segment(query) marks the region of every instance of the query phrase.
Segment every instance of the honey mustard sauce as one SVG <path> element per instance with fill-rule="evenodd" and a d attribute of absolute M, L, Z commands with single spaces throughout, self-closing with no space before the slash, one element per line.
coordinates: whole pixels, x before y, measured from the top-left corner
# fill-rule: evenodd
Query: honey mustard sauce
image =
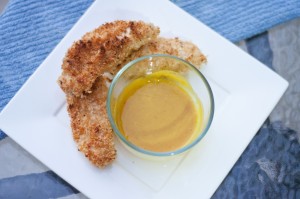
<path fill-rule="evenodd" d="M 128 141 L 143 149 L 158 152 L 167 152 L 176 150 L 188 144 L 194 140 L 200 132 L 201 126 L 203 122 L 203 110 L 200 99 L 198 99 L 191 86 L 185 78 L 175 72 L 169 71 L 160 71 L 143 77 L 141 77 L 133 81 L 126 86 L 116 101 L 115 111 L 115 115 L 118 128 Z"/>

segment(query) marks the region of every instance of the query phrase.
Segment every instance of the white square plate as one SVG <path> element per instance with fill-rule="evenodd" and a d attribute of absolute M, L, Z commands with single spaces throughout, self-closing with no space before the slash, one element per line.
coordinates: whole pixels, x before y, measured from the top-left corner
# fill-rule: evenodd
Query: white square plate
<path fill-rule="evenodd" d="M 234 45 L 182 10 L 168 1 L 155 1 L 155 12 L 153 11 L 154 1 L 119 0 L 111 1 L 97 0 L 92 5 L 19 91 L 2 112 L 0 116 L 0 128 L 23 147 L 60 176 L 87 196 L 93 198 L 120 198 L 124 196 L 134 198 L 209 198 L 214 192 L 230 170 L 276 104 L 288 86 L 287 82 L 262 64 L 242 51 Z M 61 72 L 61 67 L 62 60 L 68 48 L 85 33 L 94 29 L 104 23 L 118 19 L 129 20 L 142 20 L 153 23 L 161 28 L 162 35 L 172 35 L 194 42 L 208 56 L 208 64 L 201 69 L 211 84 L 216 103 L 216 113 L 211 128 L 203 140 L 190 152 L 171 161 L 163 162 L 151 162 L 139 159 L 128 153 L 117 142 L 118 158 L 113 165 L 103 170 L 97 168 L 90 164 L 84 156 L 77 150 L 73 141 L 65 106 L 65 97 L 56 81 Z"/>

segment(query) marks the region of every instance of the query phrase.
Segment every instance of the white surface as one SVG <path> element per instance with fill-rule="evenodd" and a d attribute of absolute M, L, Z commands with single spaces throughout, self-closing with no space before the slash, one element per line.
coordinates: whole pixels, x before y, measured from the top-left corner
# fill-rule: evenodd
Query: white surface
<path fill-rule="evenodd" d="M 215 191 L 278 101 L 288 86 L 287 82 L 273 72 L 201 23 L 168 1 L 157 1 L 155 14 L 153 10 L 153 2 L 128 0 L 105 1 L 97 0 L 88 10 L 59 44 L 1 113 L 0 118 L 0 126 L 2 130 L 51 169 L 90 198 L 120 198 L 125 196 L 132 198 L 209 198 Z M 163 168 L 155 163 L 147 164 L 140 159 L 137 165 L 131 163 L 138 161 L 125 152 L 120 152 L 116 163 L 103 170 L 93 167 L 77 149 L 73 141 L 64 105 L 65 97 L 55 81 L 61 72 L 60 66 L 66 51 L 73 41 L 80 38 L 85 32 L 92 30 L 105 22 L 117 19 L 139 19 L 151 22 L 160 27 L 163 35 L 175 35 L 190 40 L 199 46 L 208 57 L 208 65 L 201 69 L 211 84 L 216 99 L 216 113 L 210 130 L 201 142 L 181 160 L 169 163 L 170 169 L 165 173 Z M 165 174 L 158 178 L 161 173 Z"/>

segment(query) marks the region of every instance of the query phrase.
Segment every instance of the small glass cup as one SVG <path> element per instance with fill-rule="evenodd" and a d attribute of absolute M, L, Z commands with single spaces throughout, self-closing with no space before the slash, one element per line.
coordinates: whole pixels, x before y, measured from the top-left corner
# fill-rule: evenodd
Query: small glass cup
<path fill-rule="evenodd" d="M 190 63 L 177 57 L 169 55 L 157 54 L 144 56 L 132 61 L 125 65 L 115 76 L 110 86 L 108 94 L 106 107 L 109 120 L 116 135 L 120 141 L 128 150 L 142 158 L 153 159 L 164 159 L 181 154 L 189 150 L 197 144 L 206 134 L 212 122 L 214 113 L 214 97 L 210 85 L 202 73 Z M 122 91 L 128 84 L 138 78 L 157 72 L 162 70 L 174 71 L 178 74 L 185 78 L 192 88 L 194 92 L 201 101 L 203 110 L 203 123 L 202 127 L 197 134 L 194 139 L 185 145 L 173 151 L 163 152 L 157 152 L 146 150 L 128 141 L 119 129 L 115 121 L 114 110 L 115 102 Z"/>

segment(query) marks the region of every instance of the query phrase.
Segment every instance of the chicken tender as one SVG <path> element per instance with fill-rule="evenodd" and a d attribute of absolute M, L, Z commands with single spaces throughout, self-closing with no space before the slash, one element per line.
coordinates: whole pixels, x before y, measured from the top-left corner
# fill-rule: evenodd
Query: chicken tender
<path fill-rule="evenodd" d="M 170 38 L 172 39 L 160 37 L 153 40 L 147 44 L 143 46 L 138 50 L 133 52 L 127 59 L 116 68 L 113 69 L 112 74 L 114 74 L 127 63 L 139 57 L 147 55 L 156 54 L 166 54 L 176 56 L 189 62 L 199 69 L 201 65 L 205 64 L 207 61 L 206 57 L 199 49 L 199 48 L 192 43 L 187 41 L 183 41 L 177 38 Z M 160 63 L 155 65 L 160 65 L 163 67 L 166 65 L 172 66 L 175 71 L 179 72 L 183 72 L 182 70 L 187 69 L 180 63 Z M 132 76 L 135 75 L 139 75 L 139 73 L 144 73 L 144 69 L 140 67 L 140 71 L 135 71 L 135 74 L 127 74 Z M 156 68 L 159 69 L 164 69 L 162 68 Z M 163 60 L 159 60 L 160 62 Z"/>
<path fill-rule="evenodd" d="M 133 52 L 129 58 L 132 60 L 139 57 L 146 55 L 155 54 L 166 54 L 176 56 L 185 60 L 191 63 L 198 68 L 203 64 L 207 62 L 206 58 L 199 49 L 199 48 L 192 43 L 187 41 L 183 41 L 177 38 L 168 39 L 166 38 L 160 37 L 158 38 L 153 40 L 146 45 L 142 46 L 138 51 Z"/>
<path fill-rule="evenodd" d="M 68 111 L 71 118 L 71 125 L 74 139 L 76 142 L 79 150 L 84 153 L 87 158 L 95 165 L 99 167 L 104 167 L 112 162 L 116 157 L 116 151 L 114 147 L 114 138 L 111 126 L 109 122 L 106 110 L 106 100 L 109 83 L 118 70 L 128 62 L 138 57 L 150 54 L 168 54 L 180 57 L 189 61 L 198 67 L 202 64 L 206 62 L 206 58 L 197 47 L 189 42 L 184 42 L 177 39 L 170 39 L 160 38 L 151 42 L 134 52 L 121 64 L 118 67 L 111 70 L 109 75 L 103 73 L 102 76 L 98 77 L 91 89 L 92 93 L 88 93 L 83 96 L 76 96 L 72 94 L 67 94 Z"/>
<path fill-rule="evenodd" d="M 76 96 L 81 96 L 85 93 L 90 93 L 93 85 L 95 81 L 101 74 L 107 70 L 111 70 L 119 65 L 127 57 L 133 52 L 157 37 L 159 33 L 159 28 L 152 25 L 139 21 L 115 21 L 113 22 L 104 24 L 95 30 L 84 35 L 82 39 L 74 43 L 67 53 L 63 61 L 62 67 L 63 71 L 58 81 L 63 91 L 67 94 L 72 94 Z"/>
<path fill-rule="evenodd" d="M 92 163 L 98 167 L 104 167 L 112 162 L 116 157 L 116 151 L 114 145 L 114 138 L 111 126 L 108 119 L 106 111 L 106 98 L 108 89 L 105 78 L 100 76 L 96 81 L 92 88 L 93 92 L 85 95 L 81 97 L 77 97 L 71 94 L 67 95 L 68 110 L 71 121 L 71 126 L 73 134 L 74 139 L 77 144 L 78 150 L 82 152 Z"/>

